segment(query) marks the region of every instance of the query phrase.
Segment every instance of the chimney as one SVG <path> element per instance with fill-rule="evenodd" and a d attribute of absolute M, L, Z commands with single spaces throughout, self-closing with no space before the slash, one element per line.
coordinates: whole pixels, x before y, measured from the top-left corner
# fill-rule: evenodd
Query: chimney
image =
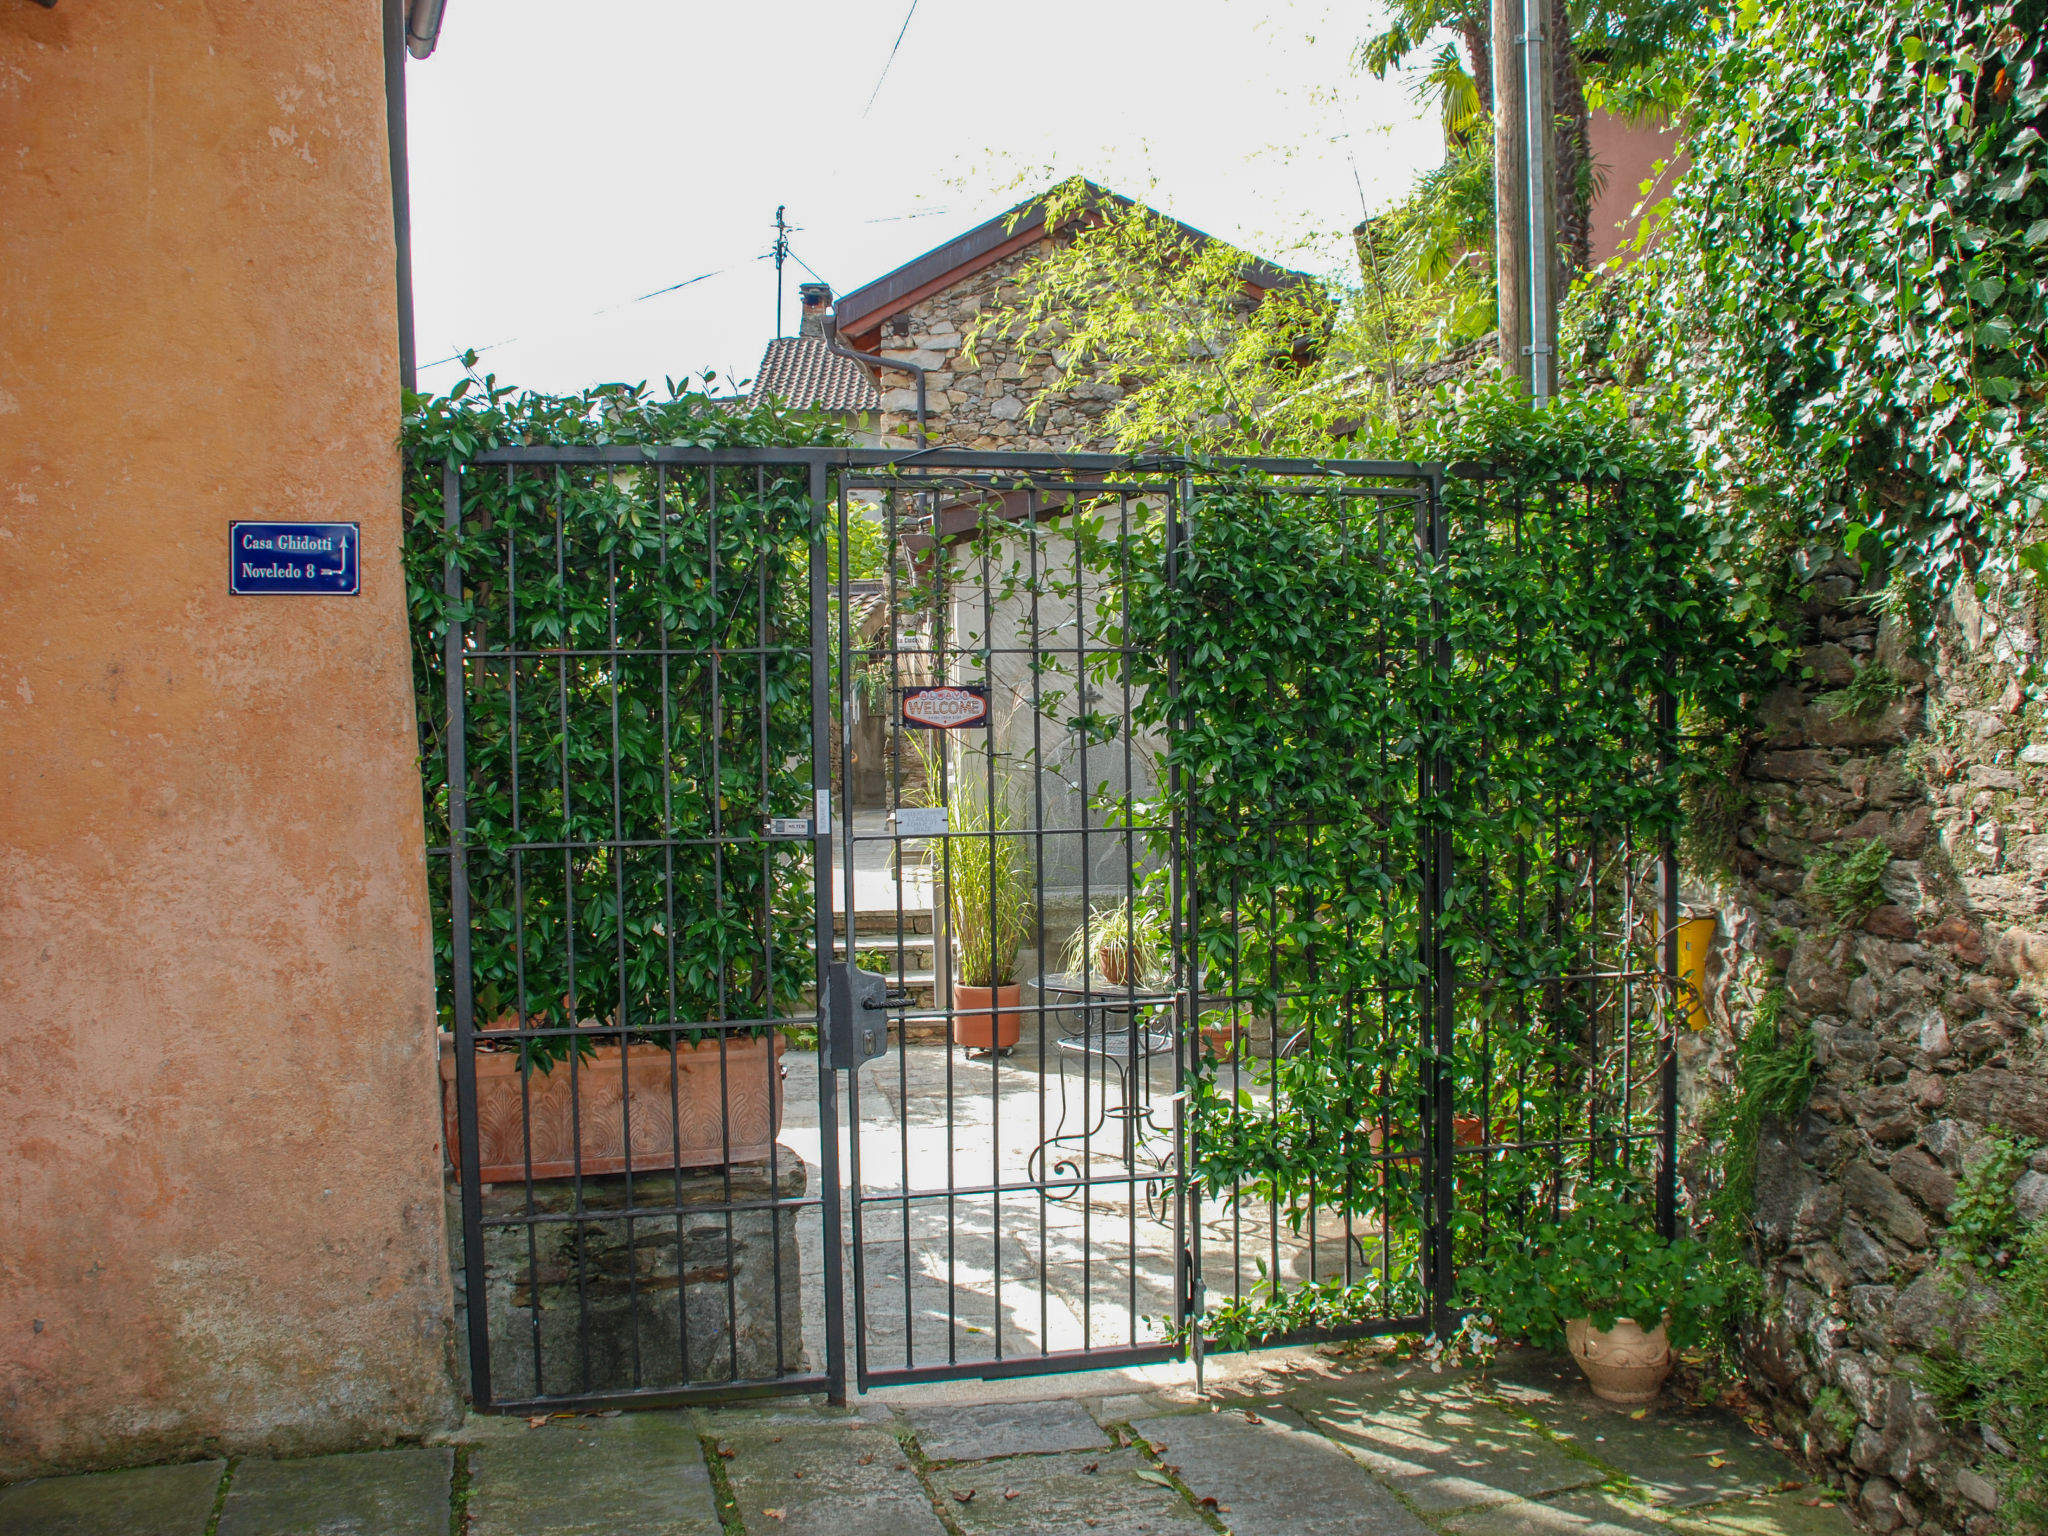
<path fill-rule="evenodd" d="M 829 285 L 819 282 L 805 282 L 798 287 L 801 314 L 799 336 L 821 339 L 825 336 L 825 319 L 832 306 L 833 294 Z"/>

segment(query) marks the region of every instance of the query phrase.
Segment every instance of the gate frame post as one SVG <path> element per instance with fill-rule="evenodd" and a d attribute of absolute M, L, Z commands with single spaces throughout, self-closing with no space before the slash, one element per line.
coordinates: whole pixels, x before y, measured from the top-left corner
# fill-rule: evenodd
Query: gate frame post
<path fill-rule="evenodd" d="M 465 624 L 451 616 L 444 641 L 445 762 L 447 783 L 450 854 L 451 1001 L 454 1018 L 466 1324 L 472 1405 L 486 1409 L 493 1403 L 482 1226 L 471 949 L 471 913 L 467 863 Z M 452 456 L 443 465 L 444 528 L 450 543 L 444 569 L 444 595 L 456 613 L 463 600 L 463 571 L 459 553 L 462 509 L 461 462 Z"/>
<path fill-rule="evenodd" d="M 1659 1072 L 1660 1115 L 1655 1186 L 1658 1231 L 1667 1242 L 1675 1239 L 1677 1226 L 1677 1176 L 1678 1078 L 1676 1054 L 1677 1028 L 1680 1010 L 1678 937 L 1680 893 L 1676 852 L 1672 834 L 1667 830 L 1661 839 L 1659 859 L 1661 965 L 1664 975 L 1664 1005 L 1658 1034 L 1661 1057 Z M 1656 700 L 1660 765 L 1668 772 L 1675 759 L 1677 723 L 1676 700 L 1669 691 L 1660 691 Z"/>
<path fill-rule="evenodd" d="M 822 1038 L 828 1025 L 830 968 L 834 951 L 832 829 L 829 818 L 832 775 L 830 669 L 830 612 L 828 588 L 828 541 L 840 532 L 828 506 L 829 473 L 826 464 L 815 458 L 809 464 L 812 539 L 810 545 L 811 702 L 813 819 L 812 828 L 816 993 L 819 1030 L 818 1105 L 820 1132 L 821 1224 L 828 1403 L 843 1407 L 847 1402 L 842 1260 L 843 1243 L 838 1125 L 838 1068 L 826 1064 Z M 852 909 L 848 910 L 849 961 L 852 955 Z"/>
<path fill-rule="evenodd" d="M 1423 910 L 1418 928 L 1427 983 L 1428 1018 L 1425 1026 L 1426 1118 L 1424 1178 L 1428 1219 L 1424 1247 L 1431 1331 L 1441 1339 L 1451 1331 L 1456 1280 L 1453 1259 L 1452 1207 L 1455 1197 L 1454 1073 L 1456 976 L 1453 952 L 1442 933 L 1442 919 L 1454 868 L 1454 843 L 1447 821 L 1426 834 L 1421 854 L 1423 869 Z M 1418 512 L 1418 542 L 1432 574 L 1427 651 L 1429 665 L 1440 681 L 1449 677 L 1454 659 L 1439 585 L 1447 563 L 1448 535 L 1442 508 L 1443 471 L 1432 468 Z M 1451 791 L 1451 763 L 1441 744 L 1441 715 L 1430 722 L 1438 739 L 1417 767 L 1421 795 L 1443 806 Z"/>

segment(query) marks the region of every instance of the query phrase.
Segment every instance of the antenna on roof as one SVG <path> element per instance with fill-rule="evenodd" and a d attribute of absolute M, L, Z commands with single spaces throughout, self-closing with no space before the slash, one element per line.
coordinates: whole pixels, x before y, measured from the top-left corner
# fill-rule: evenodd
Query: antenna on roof
<path fill-rule="evenodd" d="M 783 268 L 790 254 L 788 236 L 790 229 L 785 220 L 786 205 L 778 205 L 775 220 L 777 235 L 771 254 L 775 263 L 776 275 L 776 298 L 775 335 L 779 340 L 783 335 Z"/>

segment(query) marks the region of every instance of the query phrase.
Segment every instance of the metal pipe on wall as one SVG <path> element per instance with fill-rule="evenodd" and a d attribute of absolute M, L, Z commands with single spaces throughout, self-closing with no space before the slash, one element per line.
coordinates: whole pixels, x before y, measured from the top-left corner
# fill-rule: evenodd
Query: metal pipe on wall
<path fill-rule="evenodd" d="M 406 0 L 383 0 L 384 69 L 387 104 L 387 132 L 394 225 L 397 339 L 401 388 L 414 392 L 417 387 L 416 352 L 410 230 L 405 67 L 408 25 Z"/>
<path fill-rule="evenodd" d="M 1554 393 L 1554 343 L 1556 320 L 1550 174 L 1554 133 L 1551 72 L 1544 29 L 1550 0 L 1522 0 L 1522 41 L 1526 134 L 1529 311 L 1527 317 L 1530 394 L 1536 405 L 1545 405 Z"/>
<path fill-rule="evenodd" d="M 880 369 L 894 369 L 912 373 L 915 379 L 917 402 L 917 432 L 919 449 L 927 447 L 927 395 L 926 370 L 920 365 L 903 360 L 894 360 L 853 350 L 840 342 L 836 317 L 826 316 L 823 322 L 823 337 L 830 351 L 836 355 L 875 366 Z"/>

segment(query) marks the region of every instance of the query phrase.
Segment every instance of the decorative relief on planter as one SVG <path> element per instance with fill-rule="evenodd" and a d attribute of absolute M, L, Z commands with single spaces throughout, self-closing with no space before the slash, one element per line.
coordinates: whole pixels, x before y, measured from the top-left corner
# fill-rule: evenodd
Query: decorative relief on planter
<path fill-rule="evenodd" d="M 679 1045 L 673 1056 L 660 1044 L 626 1046 L 623 1088 L 619 1045 L 600 1045 L 573 1068 L 565 1061 L 523 1079 L 515 1050 L 480 1049 L 476 1057 L 479 1164 L 483 1183 L 522 1181 L 527 1177 L 529 1142 L 532 1178 L 546 1179 L 627 1171 L 626 1131 L 629 1118 L 633 1173 L 765 1161 L 779 1129 L 782 1106 L 780 1059 L 785 1041 L 777 1034 L 771 1051 L 767 1038 L 727 1038 L 722 1051 L 718 1039 Z M 446 1142 L 450 1161 L 461 1172 L 453 1043 L 445 1037 L 440 1061 Z"/>

